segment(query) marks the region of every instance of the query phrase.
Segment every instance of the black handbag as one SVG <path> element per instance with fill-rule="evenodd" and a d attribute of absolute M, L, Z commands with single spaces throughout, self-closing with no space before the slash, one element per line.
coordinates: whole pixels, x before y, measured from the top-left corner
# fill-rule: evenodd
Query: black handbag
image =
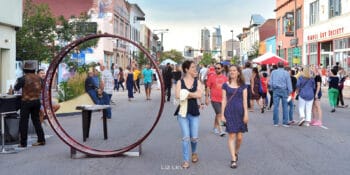
<path fill-rule="evenodd" d="M 180 106 L 181 105 L 178 105 L 174 113 L 174 116 L 177 116 L 179 112 Z"/>

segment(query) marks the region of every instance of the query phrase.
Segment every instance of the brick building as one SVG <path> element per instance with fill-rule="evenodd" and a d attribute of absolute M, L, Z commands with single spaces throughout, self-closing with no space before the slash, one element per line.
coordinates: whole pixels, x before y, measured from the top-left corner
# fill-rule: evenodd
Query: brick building
<path fill-rule="evenodd" d="M 303 37 L 303 16 L 304 0 L 276 0 L 276 9 L 274 10 L 276 13 L 276 44 L 278 48 L 276 53 L 281 57 L 288 60 L 289 64 L 292 65 L 297 64 L 301 64 Z"/>

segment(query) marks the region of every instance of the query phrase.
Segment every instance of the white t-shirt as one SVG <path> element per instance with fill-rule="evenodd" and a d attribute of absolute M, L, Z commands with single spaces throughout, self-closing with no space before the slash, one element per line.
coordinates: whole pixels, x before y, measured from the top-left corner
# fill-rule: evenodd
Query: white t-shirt
<path fill-rule="evenodd" d="M 202 82 L 207 79 L 207 76 L 208 68 L 204 67 L 203 66 L 200 70 L 200 79 Z"/>
<path fill-rule="evenodd" d="M 105 69 L 105 70 L 101 72 L 101 79 L 103 80 L 104 84 L 104 92 L 108 93 L 106 94 L 111 94 L 113 93 L 114 85 L 114 78 L 112 74 L 109 70 Z"/>
<path fill-rule="evenodd" d="M 242 73 L 244 77 L 245 81 L 246 86 L 247 85 L 250 85 L 250 81 L 252 74 L 252 69 L 250 68 L 247 68 L 243 69 Z"/>

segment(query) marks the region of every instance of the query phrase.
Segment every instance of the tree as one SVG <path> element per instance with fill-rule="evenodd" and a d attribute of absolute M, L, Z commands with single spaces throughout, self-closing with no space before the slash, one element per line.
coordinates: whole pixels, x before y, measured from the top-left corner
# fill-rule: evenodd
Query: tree
<path fill-rule="evenodd" d="M 214 60 L 212 58 L 212 54 L 210 53 L 205 53 L 204 52 L 203 57 L 200 61 L 199 63 L 204 65 L 208 65 L 212 63 Z"/>
<path fill-rule="evenodd" d="M 259 49 L 260 45 L 258 41 L 257 42 L 256 41 L 252 47 L 252 51 L 250 55 L 249 56 L 250 61 L 251 60 L 258 57 L 259 53 Z"/>
<path fill-rule="evenodd" d="M 143 66 L 144 65 L 149 62 L 149 61 L 145 55 L 142 51 L 139 51 L 139 55 L 138 53 L 139 56 L 137 60 L 138 65 L 141 69 Z"/>
<path fill-rule="evenodd" d="M 59 44 L 55 46 L 55 50 L 56 52 L 60 51 L 63 47 L 74 40 L 78 39 L 87 35 L 96 33 L 97 27 L 97 23 L 89 22 L 86 21 L 90 18 L 85 14 L 87 13 L 83 13 L 77 18 L 73 16 L 71 17 L 70 21 L 66 20 L 63 16 L 58 17 L 58 24 L 59 24 L 56 31 L 57 36 L 57 40 Z M 79 53 L 84 50 L 91 47 L 95 47 L 98 43 L 98 39 L 91 39 L 93 40 L 86 41 L 77 46 L 76 47 L 72 52 L 75 53 Z M 76 60 L 72 60 L 70 54 L 69 54 L 65 57 L 64 62 L 66 63 L 71 67 L 75 68 L 73 69 L 78 69 L 78 64 Z"/>
<path fill-rule="evenodd" d="M 232 59 L 231 57 L 230 63 L 233 64 L 238 64 L 236 65 L 240 64 L 240 57 L 237 55 L 235 55 Z"/>
<path fill-rule="evenodd" d="M 85 22 L 90 18 L 84 13 L 77 18 L 72 17 L 70 22 L 61 16 L 56 20 L 52 14 L 47 4 L 41 3 L 35 4 L 30 0 L 26 0 L 23 13 L 23 23 L 22 27 L 16 34 L 16 42 L 17 48 L 16 52 L 17 56 L 25 60 L 29 59 L 41 61 L 50 62 L 56 53 L 63 47 L 74 40 L 92 33 L 96 33 L 97 28 L 97 24 Z M 97 43 L 98 39 L 94 39 L 81 44 L 72 52 L 79 52 L 87 48 L 95 46 Z M 70 56 L 68 55 L 65 60 L 67 64 L 70 60 Z M 54 45 L 55 41 L 59 41 L 59 45 Z"/>
<path fill-rule="evenodd" d="M 48 6 L 45 4 L 33 4 L 31 0 L 26 0 L 24 8 L 23 17 L 23 25 L 16 34 L 16 52 L 17 56 L 25 60 L 31 59 L 34 60 L 43 61 L 53 56 L 53 49 L 52 47 L 54 42 L 56 25 L 55 19 L 51 13 Z"/>
<path fill-rule="evenodd" d="M 159 61 L 162 62 L 164 60 L 169 58 L 173 60 L 178 63 L 182 62 L 184 59 L 183 54 L 182 56 L 182 52 L 180 52 L 174 49 L 173 49 L 169 51 L 167 51 L 162 53 Z"/>

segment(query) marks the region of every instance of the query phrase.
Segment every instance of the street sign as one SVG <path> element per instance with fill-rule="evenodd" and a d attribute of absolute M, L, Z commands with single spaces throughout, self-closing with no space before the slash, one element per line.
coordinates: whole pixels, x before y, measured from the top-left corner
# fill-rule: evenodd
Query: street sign
<path fill-rule="evenodd" d="M 296 57 L 300 57 L 300 48 L 299 47 L 295 47 L 294 49 L 293 47 L 293 55 Z"/>

